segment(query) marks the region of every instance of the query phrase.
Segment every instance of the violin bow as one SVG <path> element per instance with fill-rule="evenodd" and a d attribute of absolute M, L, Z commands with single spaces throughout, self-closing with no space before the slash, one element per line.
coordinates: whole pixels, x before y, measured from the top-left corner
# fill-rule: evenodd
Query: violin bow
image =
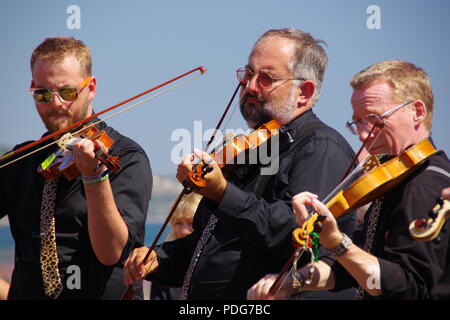
<path fill-rule="evenodd" d="M 170 211 L 152 243 L 143 259 L 141 263 L 146 264 L 152 252 L 156 246 L 159 240 L 178 206 L 184 195 L 188 194 L 192 191 L 189 187 L 185 186 L 181 192 L 172 206 Z M 218 123 L 217 124 L 213 133 L 204 150 L 208 150 L 208 149 L 214 140 L 216 135 L 220 128 L 237 94 L 240 87 L 241 87 L 241 83 L 239 83 L 235 90 L 226 107 Z M 121 298 L 121 300 L 131 300 L 136 295 L 132 287 L 133 286 L 128 286 Z M 161 250 L 162 244 L 160 248 Z"/>
<path fill-rule="evenodd" d="M 76 122 L 60 130 L 54 132 L 42 138 L 17 149 L 9 152 L 0 157 L 0 162 L 12 157 L 20 154 L 31 148 L 44 142 L 52 138 L 57 137 L 70 130 L 76 128 L 82 124 L 87 122 L 103 114 L 113 110 L 123 105 L 141 97 L 189 75 L 190 74 L 198 71 L 201 73 L 192 77 L 150 97 L 145 99 L 142 101 L 133 105 L 91 125 L 92 126 L 111 118 L 154 98 L 175 88 L 197 78 L 207 72 L 207 68 L 200 66 L 154 87 L 125 100 L 117 104 L 105 109 L 86 118 Z M 43 146 L 4 164 L 0 165 L 0 169 L 5 167 L 30 155 L 59 142 L 59 138 L 53 142 Z M 86 128 L 81 129 L 85 130 Z"/>

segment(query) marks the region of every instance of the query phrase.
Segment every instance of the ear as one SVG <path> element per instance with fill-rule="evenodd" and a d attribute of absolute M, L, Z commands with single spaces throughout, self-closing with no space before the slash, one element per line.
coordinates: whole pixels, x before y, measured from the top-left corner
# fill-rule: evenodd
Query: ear
<path fill-rule="evenodd" d="M 427 114 L 427 110 L 425 104 L 421 99 L 414 101 L 413 105 L 414 117 L 414 121 L 418 124 L 422 123 L 425 121 Z"/>
<path fill-rule="evenodd" d="M 298 97 L 298 103 L 301 105 L 305 105 L 310 101 L 311 101 L 314 94 L 316 90 L 316 83 L 310 80 L 305 80 L 300 86 L 300 90 L 301 90 Z"/>
<path fill-rule="evenodd" d="M 94 98 L 96 94 L 96 79 L 93 75 L 88 85 L 89 95 L 89 101 L 92 101 Z"/>

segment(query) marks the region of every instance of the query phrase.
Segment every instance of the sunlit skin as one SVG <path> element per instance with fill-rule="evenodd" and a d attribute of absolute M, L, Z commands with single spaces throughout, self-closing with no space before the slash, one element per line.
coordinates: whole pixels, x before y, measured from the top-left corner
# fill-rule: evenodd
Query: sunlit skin
<path fill-rule="evenodd" d="M 193 232 L 192 223 L 192 217 L 191 219 L 187 218 L 179 218 L 172 224 L 172 228 L 174 229 L 175 238 L 181 238 L 186 236 L 192 233 Z"/>
<path fill-rule="evenodd" d="M 380 130 L 376 129 L 368 139 L 370 128 L 367 126 L 363 126 L 358 130 L 359 138 L 362 142 L 368 138 L 367 148 L 369 153 L 374 154 L 385 153 L 391 155 L 397 155 L 409 147 L 415 145 L 430 135 L 423 122 L 426 116 L 426 110 L 424 104 L 421 100 L 415 100 L 413 103 L 395 112 L 384 119 L 384 127 L 372 146 L 372 142 Z M 353 110 L 353 120 L 359 120 L 371 113 L 379 115 L 406 101 L 395 101 L 392 87 L 385 80 L 376 80 L 367 86 L 354 90 L 351 99 Z"/>

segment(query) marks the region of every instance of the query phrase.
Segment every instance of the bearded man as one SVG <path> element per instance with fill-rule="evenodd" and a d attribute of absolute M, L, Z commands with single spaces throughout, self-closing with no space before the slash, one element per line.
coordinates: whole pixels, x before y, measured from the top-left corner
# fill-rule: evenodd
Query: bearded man
<path fill-rule="evenodd" d="M 279 272 L 292 254 L 291 231 L 297 227 L 291 204 L 292 196 L 303 190 L 313 189 L 323 198 L 336 186 L 355 154 L 342 136 L 319 120 L 311 109 L 318 99 L 327 63 L 327 56 L 320 42 L 307 33 L 296 29 L 267 30 L 253 47 L 246 66 L 237 70 L 237 76 L 241 86 L 240 97 L 242 114 L 250 128 L 256 129 L 268 121 L 276 120 L 281 126 L 278 134 L 270 139 L 270 163 L 246 163 L 227 173 L 226 179 L 217 164 L 207 153 L 197 152 L 185 156 L 178 168 L 177 178 L 182 183 L 198 157 L 214 169 L 205 176 L 205 187 L 194 191 L 204 195 L 194 218 L 193 233 L 186 237 L 164 244 L 159 252 L 153 254 L 146 264 L 141 263 L 148 249 L 144 247 L 133 250 L 125 266 L 125 281 L 130 285 L 148 274 L 147 279 L 171 286 L 182 286 L 182 299 L 245 299 L 247 289 L 258 279 L 269 271 Z M 344 229 L 353 230 L 355 221 L 354 216 L 350 216 L 339 225 Z M 265 170 L 270 166 L 278 170 Z M 320 298 L 311 294 L 310 298 Z"/>

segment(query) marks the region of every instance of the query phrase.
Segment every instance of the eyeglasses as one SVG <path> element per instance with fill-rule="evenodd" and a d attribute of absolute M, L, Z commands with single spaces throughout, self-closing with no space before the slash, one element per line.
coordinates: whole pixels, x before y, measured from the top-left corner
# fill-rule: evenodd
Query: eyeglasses
<path fill-rule="evenodd" d="M 346 126 L 351 133 L 355 135 L 358 135 L 358 131 L 362 126 L 364 122 L 368 128 L 369 129 L 373 127 L 377 122 L 381 121 L 385 118 L 389 116 L 398 110 L 406 106 L 414 101 L 413 99 L 412 101 L 410 101 L 395 107 L 392 109 L 387 111 L 380 115 L 374 114 L 369 114 L 367 115 L 363 118 L 359 120 L 352 121 L 348 121 L 346 122 Z"/>
<path fill-rule="evenodd" d="M 52 102 L 54 94 L 58 93 L 59 97 L 64 101 L 69 102 L 73 101 L 77 99 L 80 93 L 88 84 L 92 77 L 88 76 L 81 85 L 79 89 L 74 87 L 67 87 L 56 89 L 46 88 L 42 89 L 38 89 L 30 88 L 30 92 L 33 96 L 36 103 L 41 104 Z"/>
<path fill-rule="evenodd" d="M 251 70 L 247 67 L 243 67 L 236 70 L 237 79 L 241 84 L 242 85 L 246 85 L 248 81 L 252 79 L 254 77 L 253 76 L 257 75 L 257 80 L 259 85 L 263 88 L 268 88 L 272 86 L 274 82 L 282 80 L 300 80 L 304 81 L 306 79 L 302 78 L 275 78 L 269 73 L 265 71 L 263 71 L 256 73 Z"/>

